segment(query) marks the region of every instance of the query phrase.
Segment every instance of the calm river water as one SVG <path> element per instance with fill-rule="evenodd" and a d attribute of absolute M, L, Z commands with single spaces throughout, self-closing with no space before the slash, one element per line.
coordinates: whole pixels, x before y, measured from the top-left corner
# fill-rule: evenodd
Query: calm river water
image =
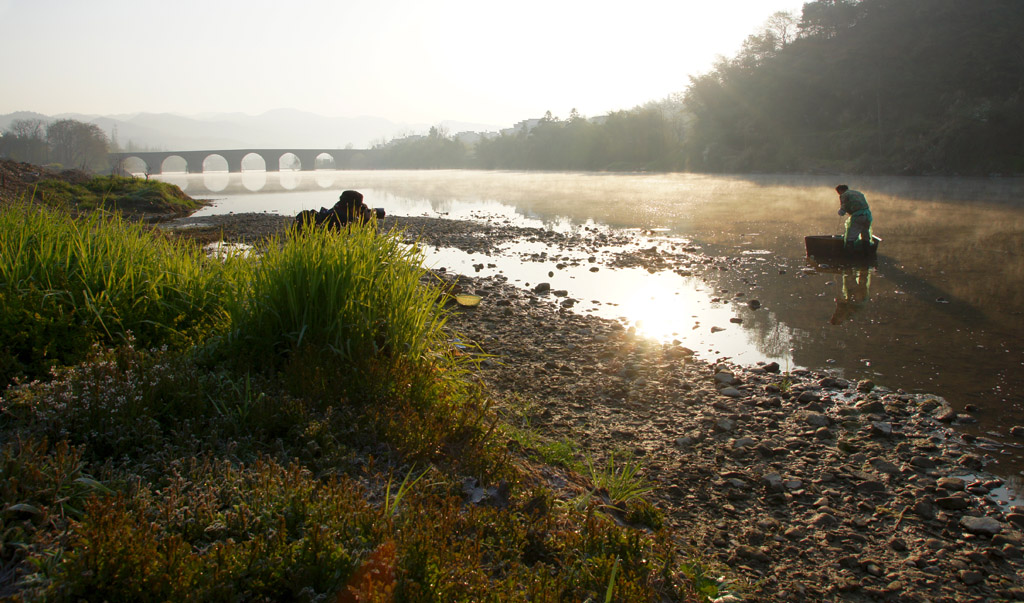
<path fill-rule="evenodd" d="M 449 250 L 428 250 L 428 263 L 472 275 L 474 262 L 494 263 L 479 275 L 501 272 L 519 284 L 547 281 L 583 302 L 575 310 L 621 319 L 653 337 L 679 340 L 709 361 L 724 358 L 747 364 L 775 359 L 784 367 L 821 369 L 849 379 L 868 378 L 883 386 L 944 396 L 959 412 L 972 407 L 978 422 L 958 428 L 1006 443 L 990 468 L 1019 485 L 1024 466 L 1024 449 L 1007 432 L 1024 420 L 1024 179 L 976 179 L 614 174 L 461 171 L 318 171 L 314 172 L 166 174 L 160 178 L 183 187 L 192 197 L 217 200 L 196 215 L 264 210 L 290 216 L 304 209 L 333 205 L 341 189 L 360 189 L 369 204 L 395 215 L 430 215 L 568 230 L 587 228 L 654 230 L 645 245 L 667 245 L 685 238 L 711 256 L 743 259 L 735 269 L 717 271 L 710 279 L 634 270 L 563 270 L 548 278 L 549 264 L 518 261 L 525 248 L 513 246 L 499 257 L 486 258 Z M 834 185 L 844 183 L 867 194 L 875 219 L 875 234 L 883 238 L 876 265 L 852 270 L 818 264 L 805 258 L 804 235 L 838 233 L 841 227 Z M 764 307 L 755 313 L 733 299 L 758 299 Z"/>

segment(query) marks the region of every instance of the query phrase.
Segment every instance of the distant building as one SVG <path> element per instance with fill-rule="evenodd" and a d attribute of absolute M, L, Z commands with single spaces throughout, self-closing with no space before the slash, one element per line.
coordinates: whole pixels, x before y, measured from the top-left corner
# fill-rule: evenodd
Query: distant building
<path fill-rule="evenodd" d="M 485 137 L 485 133 L 481 133 L 472 131 L 464 131 L 455 134 L 453 138 L 468 147 L 475 146 L 481 139 Z"/>
<path fill-rule="evenodd" d="M 531 118 L 518 122 L 511 128 L 501 130 L 501 134 L 510 136 L 522 132 L 528 134 L 543 120 L 540 118 Z"/>
<path fill-rule="evenodd" d="M 386 148 L 409 143 L 424 139 L 426 138 L 426 136 L 413 134 L 399 138 L 395 138 L 378 146 L 381 148 Z"/>

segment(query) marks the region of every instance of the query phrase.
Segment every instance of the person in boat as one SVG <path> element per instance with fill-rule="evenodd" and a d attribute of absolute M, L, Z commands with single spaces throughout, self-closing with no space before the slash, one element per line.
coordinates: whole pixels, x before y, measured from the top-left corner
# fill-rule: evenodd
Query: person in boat
<path fill-rule="evenodd" d="M 839 184 L 835 189 L 839 196 L 840 207 L 838 211 L 838 216 L 848 215 L 845 237 L 845 245 L 848 250 L 870 251 L 874 249 L 871 230 L 873 218 L 867 200 L 862 192 L 850 189 L 846 184 Z"/>

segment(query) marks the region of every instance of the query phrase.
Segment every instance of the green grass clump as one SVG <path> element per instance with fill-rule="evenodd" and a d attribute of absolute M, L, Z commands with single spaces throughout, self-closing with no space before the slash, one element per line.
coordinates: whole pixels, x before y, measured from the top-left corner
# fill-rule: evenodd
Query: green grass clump
<path fill-rule="evenodd" d="M 338 368 L 354 375 L 368 369 L 368 364 L 397 359 L 419 361 L 434 353 L 444 338 L 442 300 L 420 285 L 426 271 L 421 266 L 422 255 L 394 234 L 379 235 L 373 225 L 352 225 L 343 237 L 321 228 L 276 244 L 272 243 L 246 278 L 246 285 L 235 289 L 227 306 L 230 323 L 229 344 L 248 361 L 281 363 L 309 348 L 329 355 Z"/>
<path fill-rule="evenodd" d="M 58 364 L 73 364 L 83 359 L 93 343 L 109 345 L 124 340 L 130 333 L 142 347 L 158 345 L 186 346 L 219 324 L 225 314 L 220 304 L 229 287 L 222 267 L 207 260 L 199 251 L 178 246 L 149 234 L 139 224 L 129 224 L 116 217 L 104 218 L 95 213 L 88 219 L 74 219 L 65 212 L 24 204 L 13 204 L 0 208 L 0 332 L 4 333 L 0 357 L 0 383 L 7 384 L 14 376 L 39 377 Z"/>
<path fill-rule="evenodd" d="M 641 465 L 634 460 L 631 455 L 619 453 L 620 461 L 617 462 L 613 451 L 608 457 L 603 467 L 588 456 L 586 460 L 587 472 L 594 486 L 606 492 L 610 500 L 616 504 L 624 504 L 639 498 L 655 489 L 641 475 Z"/>

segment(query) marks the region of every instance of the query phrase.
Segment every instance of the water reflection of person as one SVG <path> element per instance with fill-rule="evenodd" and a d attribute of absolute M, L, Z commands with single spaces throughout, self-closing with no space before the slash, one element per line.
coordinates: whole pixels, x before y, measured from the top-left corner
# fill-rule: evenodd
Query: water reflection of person
<path fill-rule="evenodd" d="M 866 266 L 848 267 L 843 270 L 842 285 L 842 295 L 836 298 L 836 308 L 829 322 L 834 325 L 840 324 L 866 304 L 869 298 L 870 276 L 870 269 Z"/>

